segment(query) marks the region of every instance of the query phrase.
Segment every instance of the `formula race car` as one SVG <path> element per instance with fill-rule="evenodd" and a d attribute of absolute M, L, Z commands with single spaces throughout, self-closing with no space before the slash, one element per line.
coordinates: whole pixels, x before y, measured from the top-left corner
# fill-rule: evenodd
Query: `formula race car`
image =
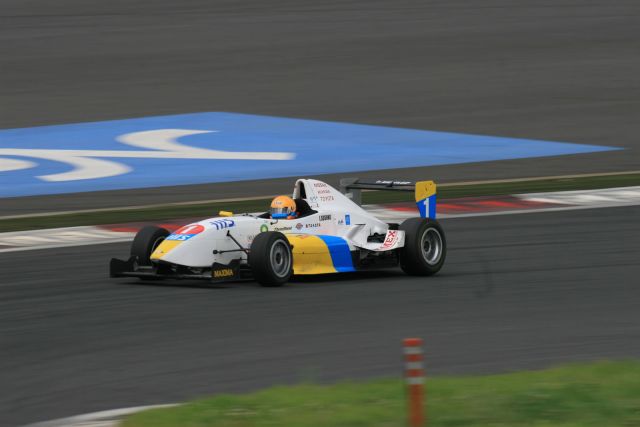
<path fill-rule="evenodd" d="M 431 181 L 418 182 L 346 179 L 341 180 L 341 192 L 325 183 L 314 179 L 300 179 L 296 181 L 292 198 L 295 203 L 295 211 L 285 218 L 274 213 L 234 215 L 230 212 L 220 212 L 219 216 L 184 226 L 172 233 L 163 228 L 148 226 L 141 229 L 134 238 L 129 260 L 111 259 L 110 266 L 110 277 L 137 277 L 143 279 L 205 279 L 218 282 L 252 279 L 264 286 L 282 286 L 293 275 L 315 275 L 394 267 L 400 266 L 406 274 L 421 276 L 436 274 L 444 264 L 446 253 L 446 241 L 442 226 L 435 220 L 436 202 L 436 185 Z M 420 217 L 410 218 L 399 224 L 383 222 L 359 206 L 360 194 L 362 189 L 376 189 L 414 191 Z"/>

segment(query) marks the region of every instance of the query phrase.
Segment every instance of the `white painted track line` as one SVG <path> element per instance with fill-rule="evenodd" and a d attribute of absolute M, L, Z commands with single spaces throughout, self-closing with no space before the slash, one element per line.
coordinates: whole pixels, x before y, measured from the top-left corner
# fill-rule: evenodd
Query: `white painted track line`
<path fill-rule="evenodd" d="M 553 193 L 537 193 L 518 195 L 515 197 L 530 201 L 548 203 L 561 203 L 575 206 L 596 207 L 605 207 L 635 205 L 640 204 L 640 185 L 633 187 L 627 187 L 591 190 L 557 192 Z"/>
<path fill-rule="evenodd" d="M 72 227 L 0 233 L 0 253 L 12 252 L 28 250 L 47 249 L 74 246 L 79 246 L 106 243 L 112 243 L 132 240 L 136 233 L 124 232 L 116 232 L 93 226 L 82 226 L 78 227 Z"/>
<path fill-rule="evenodd" d="M 55 420 L 41 422 L 27 425 L 22 427 L 110 427 L 117 426 L 119 421 L 124 417 L 135 413 L 150 409 L 164 408 L 176 406 L 178 404 L 163 404 L 159 405 L 155 405 L 141 406 L 109 410 L 74 416 Z"/>

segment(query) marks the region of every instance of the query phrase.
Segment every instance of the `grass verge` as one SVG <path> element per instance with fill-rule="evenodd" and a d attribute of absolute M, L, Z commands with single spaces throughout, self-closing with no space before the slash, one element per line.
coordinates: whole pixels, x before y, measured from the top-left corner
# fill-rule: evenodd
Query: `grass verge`
<path fill-rule="evenodd" d="M 211 217 L 221 210 L 240 212 L 251 212 L 265 210 L 271 201 L 268 197 L 264 199 L 239 201 L 183 204 L 169 204 L 161 206 L 80 212 L 4 219 L 0 219 L 0 232 L 63 227 L 149 221 L 157 221 L 171 219 L 203 217 Z M 474 184 L 450 184 L 440 185 L 438 189 L 438 199 L 526 193 L 619 187 L 640 185 L 640 173 L 629 173 L 597 176 L 505 181 Z M 413 195 L 407 192 L 371 191 L 363 193 L 363 203 L 371 204 L 413 201 Z"/>
<path fill-rule="evenodd" d="M 489 426 L 496 427 L 543 427 L 640 426 L 640 361 L 626 361 L 568 365 L 541 371 L 529 371 L 498 375 L 467 377 L 435 377 L 427 380 L 427 410 L 429 427 Z M 171 408 L 150 410 L 130 416 L 123 421 L 122 427 L 260 427 L 264 426 L 297 427 L 385 427 L 406 426 L 406 415 L 402 381 L 397 380 L 378 380 L 361 383 L 343 383 L 325 386 L 313 385 L 283 386 L 245 395 L 221 395 Z"/>

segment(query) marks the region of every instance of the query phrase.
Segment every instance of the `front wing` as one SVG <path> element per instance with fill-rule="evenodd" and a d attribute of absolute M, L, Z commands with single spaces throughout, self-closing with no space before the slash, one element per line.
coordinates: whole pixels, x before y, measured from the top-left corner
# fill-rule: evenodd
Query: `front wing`
<path fill-rule="evenodd" d="M 201 268 L 195 269 L 183 266 L 179 266 L 162 263 L 155 265 L 139 265 L 136 257 L 131 257 L 127 260 L 123 260 L 112 258 L 110 264 L 110 277 L 114 278 L 121 277 L 135 277 L 148 280 L 167 279 L 172 279 L 207 280 L 215 282 L 224 282 L 246 280 L 251 280 L 252 276 L 247 266 L 242 266 L 238 260 L 234 261 L 228 265 L 214 263 L 211 268 Z"/>

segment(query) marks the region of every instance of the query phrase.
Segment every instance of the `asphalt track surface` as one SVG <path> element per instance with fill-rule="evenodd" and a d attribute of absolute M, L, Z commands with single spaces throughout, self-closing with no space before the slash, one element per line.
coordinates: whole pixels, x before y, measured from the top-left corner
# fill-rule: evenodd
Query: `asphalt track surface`
<path fill-rule="evenodd" d="M 640 300 L 638 250 L 640 207 L 616 208 L 443 220 L 449 243 L 448 259 L 441 276 L 415 279 L 394 271 L 381 274 L 335 276 L 294 282 L 282 288 L 268 289 L 249 283 L 219 287 L 197 287 L 153 284 L 141 285 L 138 281 L 106 279 L 108 258 L 127 254 L 128 244 L 118 244 L 5 254 L 0 259 L 0 269 L 3 273 L 0 291 L 0 425 L 14 425 L 99 410 L 138 405 L 174 402 L 210 393 L 247 391 L 275 384 L 399 375 L 401 371 L 401 338 L 412 336 L 424 337 L 428 370 L 430 374 L 500 372 L 518 369 L 543 367 L 567 361 L 640 357 L 640 317 L 636 303 Z"/>
<path fill-rule="evenodd" d="M 289 1 L 119 0 L 0 0 L 0 127 L 6 128 L 205 111 L 227 111 L 469 133 L 627 147 L 617 152 L 388 171 L 358 175 L 409 178 L 433 178 L 440 182 L 640 169 L 640 4 L 637 0 L 471 1 L 449 0 Z M 5 215 L 45 211 L 231 197 L 289 192 L 292 181 L 279 179 L 256 183 L 224 184 L 0 200 L 0 213 Z M 384 158 L 375 167 L 384 170 Z"/>

